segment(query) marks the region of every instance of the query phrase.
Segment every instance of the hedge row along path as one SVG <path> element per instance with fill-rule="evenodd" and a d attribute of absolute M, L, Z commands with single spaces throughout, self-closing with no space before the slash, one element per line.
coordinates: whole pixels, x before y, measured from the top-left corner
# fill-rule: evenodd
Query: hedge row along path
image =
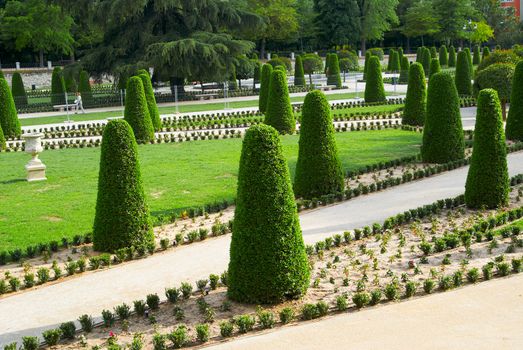
<path fill-rule="evenodd" d="M 423 350 L 442 349 L 479 350 L 502 349 L 515 349 L 523 347 L 523 335 L 520 326 L 523 321 L 523 306 L 521 292 L 523 285 L 523 274 L 508 278 L 498 279 L 434 295 L 426 296 L 395 304 L 375 307 L 364 311 L 346 313 L 318 321 L 313 321 L 290 327 L 283 327 L 270 332 L 244 337 L 237 340 L 208 348 L 218 350 L 263 349 L 284 350 L 346 349 L 348 343 L 352 349 L 380 349 L 397 350 L 412 349 Z"/>
<path fill-rule="evenodd" d="M 227 269 L 230 238 L 230 234 L 199 243 L 183 246 L 178 249 L 156 254 L 146 259 L 134 261 L 115 268 L 100 271 L 77 278 L 0 299 L 0 315 L 16 315 L 16 317 L 0 317 L 0 329 L 4 332 L 0 336 L 0 346 L 19 340 L 23 336 L 32 335 L 39 336 L 43 330 L 55 328 L 64 321 L 75 320 L 80 314 L 91 314 L 96 317 L 102 309 L 110 309 L 123 302 L 131 304 L 133 300 L 139 299 L 150 293 L 164 294 L 164 288 L 183 281 L 192 282 L 207 276 L 211 273 L 219 273 Z M 463 193 L 468 167 L 466 167 L 422 180 L 399 186 L 339 204 L 303 213 L 300 217 L 305 243 L 311 244 L 337 233 L 383 221 L 392 215 L 445 198 L 454 197 Z M 512 176 L 523 172 L 523 152 L 508 155 L 509 172 Z"/>

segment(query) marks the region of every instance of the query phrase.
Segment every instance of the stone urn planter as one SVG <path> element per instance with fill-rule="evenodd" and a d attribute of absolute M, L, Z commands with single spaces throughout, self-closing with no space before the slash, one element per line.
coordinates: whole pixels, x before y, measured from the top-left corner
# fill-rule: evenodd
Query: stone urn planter
<path fill-rule="evenodd" d="M 31 182 L 36 181 L 40 181 L 47 180 L 45 173 L 46 167 L 38 157 L 38 156 L 43 150 L 41 143 L 41 139 L 43 136 L 43 134 L 25 134 L 22 136 L 25 142 L 25 152 L 31 154 L 32 158 L 25 167 L 27 171 L 27 181 Z"/>

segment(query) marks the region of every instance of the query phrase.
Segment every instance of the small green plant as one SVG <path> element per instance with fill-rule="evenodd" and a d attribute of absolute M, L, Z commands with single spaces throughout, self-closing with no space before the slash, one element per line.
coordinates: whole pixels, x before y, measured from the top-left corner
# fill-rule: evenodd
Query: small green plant
<path fill-rule="evenodd" d="M 294 319 L 295 315 L 294 309 L 293 309 L 289 307 L 285 307 L 279 312 L 279 316 L 280 320 L 283 324 L 286 324 L 290 322 Z"/>
<path fill-rule="evenodd" d="M 182 282 L 181 285 L 180 290 L 181 288 L 182 295 L 184 299 L 188 299 L 191 296 L 193 288 L 191 284 L 186 282 Z"/>
<path fill-rule="evenodd" d="M 501 276 L 506 276 L 510 274 L 510 266 L 508 263 L 504 262 L 503 263 L 499 263 L 496 265 L 497 273 Z"/>
<path fill-rule="evenodd" d="M 144 341 L 144 337 L 142 333 L 136 333 L 133 335 L 133 339 L 129 347 L 129 350 L 140 350 L 143 348 L 144 344 L 143 339 Z"/>
<path fill-rule="evenodd" d="M 208 280 L 206 279 L 201 279 L 203 280 L 198 280 L 196 283 L 197 289 L 202 293 L 204 292 L 208 283 Z"/>
<path fill-rule="evenodd" d="M 158 295 L 156 294 L 150 294 L 146 296 L 146 302 L 148 306 L 151 310 L 155 310 L 159 309 L 159 305 L 160 299 Z"/>
<path fill-rule="evenodd" d="M 167 348 L 166 344 L 167 336 L 159 333 L 155 333 L 153 336 L 152 343 L 153 341 L 153 349 L 156 350 L 166 350 Z"/>
<path fill-rule="evenodd" d="M 240 333 L 246 333 L 252 330 L 255 324 L 255 319 L 253 316 L 245 314 L 245 315 L 238 316 L 235 321 L 236 324 Z"/>
<path fill-rule="evenodd" d="M 398 297 L 398 287 L 397 283 L 393 282 L 391 282 L 385 286 L 384 293 L 386 298 L 391 301 L 396 300 Z"/>
<path fill-rule="evenodd" d="M 220 333 L 222 337 L 227 338 L 232 336 L 234 328 L 234 326 L 231 322 L 227 321 L 225 321 L 220 323 Z"/>
<path fill-rule="evenodd" d="M 451 276 L 442 276 L 439 281 L 439 288 L 444 291 L 446 291 L 452 288 L 453 286 L 453 280 Z"/>
<path fill-rule="evenodd" d="M 417 287 L 416 283 L 412 281 L 408 281 L 405 285 L 405 295 L 408 299 L 409 298 L 415 295 Z"/>
<path fill-rule="evenodd" d="M 116 314 L 119 318 L 121 320 L 125 320 L 129 318 L 131 313 L 131 309 L 130 306 L 124 303 L 120 305 L 119 305 L 114 308 Z"/>
<path fill-rule="evenodd" d="M 371 301 L 371 296 L 366 292 L 360 292 L 355 294 L 354 294 L 352 298 L 353 303 L 355 304 L 358 309 L 362 308 L 368 305 Z"/>
<path fill-rule="evenodd" d="M 114 315 L 111 311 L 107 310 L 103 310 L 102 312 L 102 316 L 103 322 L 105 327 L 111 327 L 114 323 L 115 319 Z"/>
<path fill-rule="evenodd" d="M 18 349 L 17 344 L 18 343 L 15 342 L 5 345 L 3 349 L 6 350 L 16 350 Z"/>
<path fill-rule="evenodd" d="M 268 329 L 273 328 L 273 327 L 275 323 L 275 316 L 273 312 L 265 310 L 259 308 L 257 311 L 258 322 L 262 328 L 263 329 Z"/>
<path fill-rule="evenodd" d="M 53 329 L 45 331 L 42 334 L 43 337 L 48 346 L 52 346 L 57 345 L 62 336 L 62 330 L 58 328 L 59 329 Z"/>
<path fill-rule="evenodd" d="M 518 273 L 522 271 L 523 260 L 521 259 L 517 259 L 515 258 L 511 260 L 512 270 L 514 273 Z"/>
<path fill-rule="evenodd" d="M 172 342 L 174 348 L 176 349 L 181 348 L 186 344 L 188 340 L 187 328 L 185 325 L 181 325 L 177 327 L 177 328 L 167 335 L 168 339 Z"/>
<path fill-rule="evenodd" d="M 83 331 L 87 333 L 90 333 L 92 330 L 94 325 L 92 317 L 88 315 L 84 314 L 85 315 L 80 316 L 78 320 L 80 324 Z"/>
<path fill-rule="evenodd" d="M 208 341 L 210 332 L 209 325 L 207 324 L 197 324 L 196 327 L 197 338 L 199 342 L 204 343 Z"/>
<path fill-rule="evenodd" d="M 489 263 L 482 267 L 482 271 L 484 280 L 488 280 L 492 279 L 493 275 L 493 264 Z"/>
<path fill-rule="evenodd" d="M 74 323 L 75 322 L 70 321 L 68 322 L 63 323 L 60 325 L 60 329 L 62 332 L 62 338 L 67 339 L 74 339 L 75 337 L 76 331 L 76 327 Z"/>
<path fill-rule="evenodd" d="M 180 290 L 175 287 L 171 288 L 166 288 L 165 293 L 166 296 L 168 301 L 171 303 L 175 304 L 179 300 L 180 294 Z"/>
<path fill-rule="evenodd" d="M 37 350 L 39 346 L 38 338 L 34 336 L 25 336 L 23 337 L 22 338 L 23 350 Z"/>
<path fill-rule="evenodd" d="M 423 284 L 423 288 L 426 294 L 431 294 L 434 289 L 435 285 L 435 282 L 431 279 L 426 279 Z"/>
<path fill-rule="evenodd" d="M 218 285 L 219 279 L 220 277 L 218 275 L 212 274 L 209 277 L 209 283 L 212 290 L 216 290 Z"/>
<path fill-rule="evenodd" d="M 348 300 L 347 296 L 343 295 L 336 297 L 336 307 L 338 311 L 343 311 L 347 310 L 348 306 Z"/>
<path fill-rule="evenodd" d="M 479 270 L 476 268 L 471 268 L 471 269 L 467 271 L 467 281 L 470 283 L 475 283 L 478 281 L 479 277 Z"/>
<path fill-rule="evenodd" d="M 143 316 L 144 316 L 146 308 L 146 303 L 142 300 L 136 300 L 133 302 L 134 310 L 135 314 L 140 317 Z"/>

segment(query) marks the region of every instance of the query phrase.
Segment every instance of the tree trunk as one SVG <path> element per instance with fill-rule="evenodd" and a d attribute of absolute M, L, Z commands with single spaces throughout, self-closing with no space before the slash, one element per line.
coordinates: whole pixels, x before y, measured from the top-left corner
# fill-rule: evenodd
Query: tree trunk
<path fill-rule="evenodd" d="M 266 41 L 264 37 L 261 41 L 260 48 L 260 59 L 263 60 L 265 59 L 265 53 Z"/>
<path fill-rule="evenodd" d="M 39 52 L 40 68 L 44 68 L 44 53 L 42 49 Z"/>
<path fill-rule="evenodd" d="M 363 39 L 361 41 L 361 55 L 364 56 L 365 56 L 366 52 L 366 41 L 367 40 Z"/>
<path fill-rule="evenodd" d="M 506 121 L 507 119 L 507 114 L 506 101 L 502 100 L 501 102 L 502 112 L 503 121 Z"/>
<path fill-rule="evenodd" d="M 184 89 L 184 84 L 185 80 L 184 78 L 176 77 L 170 77 L 169 81 L 170 83 L 171 92 L 174 96 L 175 92 L 175 90 L 177 90 L 179 98 L 184 95 L 185 90 Z"/>
<path fill-rule="evenodd" d="M 310 85 L 312 86 L 313 84 L 312 78 L 312 74 L 309 74 Z"/>

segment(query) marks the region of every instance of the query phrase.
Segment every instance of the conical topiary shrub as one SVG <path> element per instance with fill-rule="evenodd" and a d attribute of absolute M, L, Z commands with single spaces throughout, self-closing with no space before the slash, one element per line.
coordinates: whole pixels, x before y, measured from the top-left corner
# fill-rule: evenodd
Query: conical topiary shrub
<path fill-rule="evenodd" d="M 391 71 L 394 72 L 399 72 L 400 70 L 400 66 L 401 64 L 399 56 L 399 52 L 395 51 L 394 50 L 391 65 Z"/>
<path fill-rule="evenodd" d="M 426 85 L 424 71 L 422 65 L 419 63 L 413 63 L 410 67 L 408 88 L 405 103 L 402 124 L 416 126 L 422 126 L 424 125 L 426 109 Z"/>
<path fill-rule="evenodd" d="M 382 102 L 386 101 L 386 97 L 383 82 L 382 76 L 381 65 L 378 57 L 372 56 L 369 61 L 367 69 L 367 73 L 365 91 L 365 102 L 369 103 L 374 102 Z"/>
<path fill-rule="evenodd" d="M 72 74 L 68 74 L 65 78 L 66 91 L 69 93 L 75 94 L 78 90 L 78 86 L 76 81 Z"/>
<path fill-rule="evenodd" d="M 265 124 L 272 126 L 281 134 L 290 134 L 294 133 L 296 126 L 293 110 L 291 105 L 285 72 L 275 69 L 272 73 L 270 83 L 269 94 L 265 119 Z"/>
<path fill-rule="evenodd" d="M 478 100 L 476 122 L 474 137 L 474 147 L 467 179 L 466 183 L 465 198 L 465 202 L 468 207 L 478 209 L 484 207 L 492 209 L 507 205 L 509 197 L 509 179 L 507 161 L 506 157 L 507 153 L 503 128 L 500 103 L 496 91 L 492 89 L 485 89 L 479 92 Z"/>
<path fill-rule="evenodd" d="M 140 74 L 139 77 L 141 78 L 144 88 L 145 95 L 149 112 L 149 113 L 154 130 L 157 131 L 161 130 L 162 126 L 162 123 L 157 105 L 151 80 L 149 75 L 144 74 Z"/>
<path fill-rule="evenodd" d="M 438 56 L 438 52 L 435 46 L 432 46 L 430 49 L 431 60 L 432 59 L 437 58 Z"/>
<path fill-rule="evenodd" d="M 439 60 L 440 59 L 434 58 L 431 60 L 429 80 L 434 74 L 441 72 L 441 68 Z"/>
<path fill-rule="evenodd" d="M 515 141 L 523 141 L 523 61 L 520 61 L 516 66 L 512 83 L 511 100 L 510 98 L 511 103 L 506 124 L 506 135 L 507 139 Z"/>
<path fill-rule="evenodd" d="M 342 192 L 344 188 L 344 176 L 339 158 L 330 106 L 324 94 L 319 91 L 312 91 L 305 98 L 302 110 L 299 145 L 299 151 L 295 174 L 294 191 L 296 196 L 308 199 L 319 198 L 324 195 Z"/>
<path fill-rule="evenodd" d="M 467 54 L 464 50 L 458 53 L 456 69 L 455 74 L 455 82 L 457 90 L 459 95 L 468 95 L 466 96 L 472 95 L 472 87 L 471 78 Z"/>
<path fill-rule="evenodd" d="M 1 127 L 0 125 L 0 151 L 5 149 L 6 147 L 6 140 Z"/>
<path fill-rule="evenodd" d="M 482 60 L 483 60 L 489 56 L 490 55 L 490 51 L 489 47 L 487 47 L 485 46 L 482 51 Z"/>
<path fill-rule="evenodd" d="M 92 91 L 89 79 L 89 74 L 84 70 L 83 69 L 80 73 L 79 78 L 79 85 L 78 90 L 82 96 L 82 100 L 84 107 L 90 107 L 94 104 Z"/>
<path fill-rule="evenodd" d="M 295 66 L 294 85 L 297 86 L 305 86 L 305 77 L 303 65 L 301 56 L 297 56 L 295 62 Z"/>
<path fill-rule="evenodd" d="M 254 65 L 253 87 L 253 90 L 257 89 L 256 88 L 256 84 L 259 84 L 261 79 L 262 64 L 258 61 L 256 61 Z"/>
<path fill-rule="evenodd" d="M 287 163 L 283 153 L 280 138 L 277 131 L 269 126 L 260 124 L 252 127 L 247 131 L 243 143 L 238 179 L 238 186 L 228 272 L 228 295 L 231 299 L 241 302 L 261 304 L 270 304 L 304 295 L 308 287 L 310 276 L 309 265 L 304 245 Z"/>
<path fill-rule="evenodd" d="M 452 161 L 463 159 L 465 146 L 460 111 L 460 103 L 458 94 L 452 78 L 448 73 L 437 73 L 430 78 L 427 96 L 427 105 L 425 121 L 423 133 L 423 141 L 421 152 L 423 161 L 429 163 L 446 163 Z"/>
<path fill-rule="evenodd" d="M 417 48 L 416 57 L 416 62 L 418 63 L 422 63 L 423 49 L 425 47 L 419 47 Z"/>
<path fill-rule="evenodd" d="M 2 129 L 5 138 L 15 138 L 21 135 L 21 126 L 18 117 L 15 105 L 11 91 L 6 80 L 0 78 L 0 125 Z"/>
<path fill-rule="evenodd" d="M 430 50 L 427 48 L 423 48 L 422 59 L 422 63 L 424 70 L 425 75 L 428 76 L 429 76 L 430 72 L 430 67 L 431 57 Z"/>
<path fill-rule="evenodd" d="M 455 48 L 454 46 L 450 46 L 449 51 L 448 66 L 451 67 L 456 67 L 456 53 Z"/>
<path fill-rule="evenodd" d="M 371 57 L 372 57 L 372 53 L 370 51 L 366 51 L 365 56 L 364 69 L 363 76 L 363 80 L 366 81 L 367 72 L 368 68 L 368 64 Z"/>
<path fill-rule="evenodd" d="M 468 47 L 464 49 L 464 51 L 466 54 L 467 59 L 468 61 L 468 65 L 470 73 L 470 77 L 472 78 L 474 74 L 473 75 L 474 69 L 473 62 L 471 53 L 470 48 L 468 48 Z"/>
<path fill-rule="evenodd" d="M 145 95 L 143 83 L 141 78 L 137 76 L 129 78 L 127 83 L 124 119 L 129 123 L 133 130 L 137 143 L 146 143 L 152 141 L 154 138 L 154 128 L 151 120 Z"/>
<path fill-rule="evenodd" d="M 93 231 L 94 250 L 99 251 L 113 252 L 122 248 L 154 245 L 154 236 L 148 207 L 146 203 L 144 190 L 142 182 L 136 142 L 130 125 L 125 120 L 115 120 L 108 123 L 104 130 L 101 148 L 101 156 L 98 183 L 98 191 Z"/>
<path fill-rule="evenodd" d="M 65 105 L 65 91 L 66 91 L 64 78 L 63 77 L 62 71 L 60 67 L 55 67 L 52 72 L 51 89 L 51 103 L 54 105 Z"/>
<path fill-rule="evenodd" d="M 269 93 L 270 83 L 271 78 L 273 70 L 273 66 L 269 64 L 265 64 L 262 68 L 260 85 L 259 102 L 259 109 L 261 113 L 265 114 L 267 109 L 267 105 Z"/>
<path fill-rule="evenodd" d="M 407 56 L 403 56 L 402 59 L 401 63 L 401 67 L 399 79 L 399 83 L 402 84 L 408 83 L 409 76 L 409 72 L 410 64 L 408 59 Z"/>
<path fill-rule="evenodd" d="M 442 45 L 439 50 L 439 57 L 440 65 L 443 66 L 447 66 L 448 64 L 448 53 L 447 49 L 445 45 Z"/>
<path fill-rule="evenodd" d="M 27 106 L 28 102 L 27 94 L 24 85 L 21 74 L 18 72 L 14 72 L 12 76 L 12 93 L 15 104 L 16 107 L 19 108 Z"/>
<path fill-rule="evenodd" d="M 473 65 L 479 65 L 481 62 L 481 53 L 480 48 L 477 44 L 475 47 L 474 45 L 473 58 Z"/>
<path fill-rule="evenodd" d="M 342 82 L 340 72 L 339 59 L 337 54 L 331 54 L 330 57 L 329 62 L 329 66 L 327 74 L 327 85 L 337 86 L 335 87 L 340 88 L 342 87 Z"/>
<path fill-rule="evenodd" d="M 401 62 L 402 61 L 404 56 L 404 52 L 402 47 L 399 47 L 397 50 L 399 58 L 400 64 Z"/>
<path fill-rule="evenodd" d="M 393 61 L 394 57 L 395 50 L 393 49 L 392 48 L 389 52 L 387 67 L 387 72 L 391 72 L 392 70 Z"/>

